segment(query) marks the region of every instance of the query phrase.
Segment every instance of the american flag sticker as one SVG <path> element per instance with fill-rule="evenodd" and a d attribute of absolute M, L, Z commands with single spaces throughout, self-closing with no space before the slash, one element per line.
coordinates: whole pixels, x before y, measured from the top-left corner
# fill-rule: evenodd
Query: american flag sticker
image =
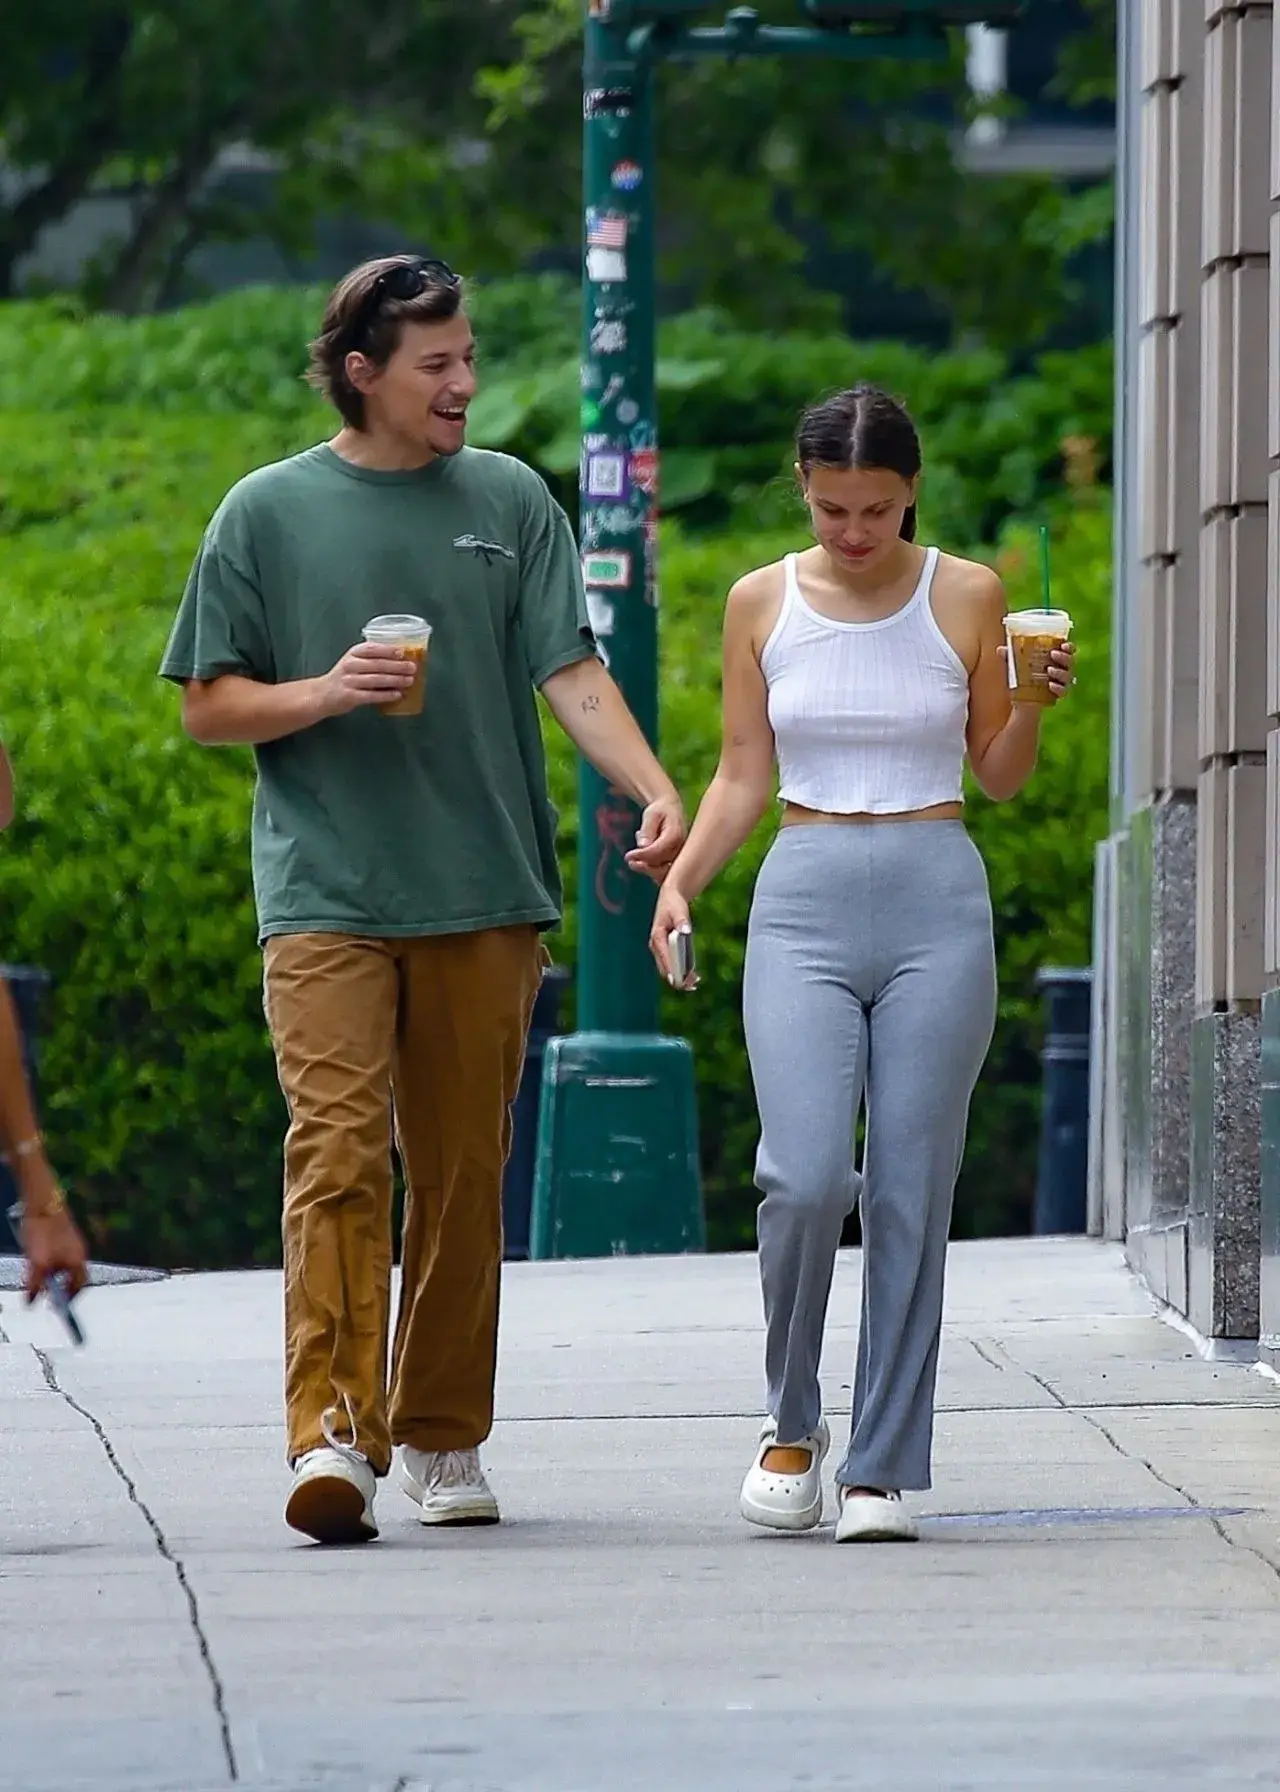
<path fill-rule="evenodd" d="M 590 247 L 622 250 L 626 247 L 628 234 L 628 217 L 623 213 L 590 208 L 587 213 L 587 242 Z"/>

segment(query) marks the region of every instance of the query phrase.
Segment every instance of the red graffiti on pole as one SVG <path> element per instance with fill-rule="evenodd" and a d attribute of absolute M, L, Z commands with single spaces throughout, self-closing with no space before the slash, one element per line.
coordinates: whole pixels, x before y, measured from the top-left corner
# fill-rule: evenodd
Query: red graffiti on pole
<path fill-rule="evenodd" d="M 610 786 L 606 799 L 596 809 L 594 819 L 600 847 L 595 880 L 595 893 L 600 906 L 607 914 L 619 916 L 624 913 L 632 873 L 626 862 L 626 854 L 634 844 L 637 822 L 633 803 L 619 790 Z"/>

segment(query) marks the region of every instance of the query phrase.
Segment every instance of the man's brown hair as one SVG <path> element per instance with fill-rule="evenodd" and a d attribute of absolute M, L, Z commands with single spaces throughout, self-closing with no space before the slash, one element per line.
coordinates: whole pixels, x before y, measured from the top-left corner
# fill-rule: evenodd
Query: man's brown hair
<path fill-rule="evenodd" d="M 369 260 L 351 271 L 335 286 L 327 302 L 319 335 L 309 344 L 308 382 L 337 408 L 346 424 L 356 429 L 365 428 L 365 400 L 346 375 L 345 360 L 355 350 L 378 368 L 385 365 L 399 344 L 405 323 L 444 322 L 456 316 L 463 306 L 463 282 L 443 263 L 405 254 Z M 399 270 L 420 275 L 421 288 L 413 297 L 401 298 L 386 290 L 389 277 Z"/>

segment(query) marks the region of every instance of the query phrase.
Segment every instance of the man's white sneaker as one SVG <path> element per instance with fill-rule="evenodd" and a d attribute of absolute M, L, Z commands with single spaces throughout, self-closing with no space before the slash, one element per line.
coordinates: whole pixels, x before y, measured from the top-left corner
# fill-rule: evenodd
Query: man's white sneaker
<path fill-rule="evenodd" d="M 809 1451 L 809 1467 L 800 1474 L 784 1474 L 763 1467 L 765 1455 L 778 1445 L 776 1422 L 769 1418 L 763 1426 L 755 1460 L 743 1483 L 740 1499 L 740 1514 L 749 1523 L 766 1528 L 785 1531 L 805 1531 L 816 1527 L 821 1521 L 823 1502 L 821 1474 L 823 1461 L 830 1447 L 830 1434 L 824 1419 L 815 1432 L 786 1447 Z"/>
<path fill-rule="evenodd" d="M 861 1491 L 853 1492 L 841 1488 L 840 1493 L 840 1508 L 835 1534 L 835 1542 L 913 1542 L 918 1540 L 919 1532 L 915 1521 L 905 1508 L 899 1492 L 874 1493 Z"/>
<path fill-rule="evenodd" d="M 419 1451 L 406 1446 L 401 1451 L 400 1470 L 403 1489 L 420 1507 L 421 1523 L 435 1525 L 474 1525 L 499 1523 L 500 1517 L 498 1503 L 483 1474 L 477 1449 L 454 1451 Z"/>
<path fill-rule="evenodd" d="M 351 1442 L 338 1438 L 335 1423 L 337 1408 L 330 1408 L 321 1417 L 325 1444 L 304 1454 L 294 1464 L 293 1483 L 285 1508 L 285 1521 L 290 1527 L 324 1544 L 341 1544 L 368 1541 L 379 1535 L 373 1513 L 376 1478 L 367 1457 L 356 1447 L 356 1431 L 351 1402 L 343 1396 Z"/>

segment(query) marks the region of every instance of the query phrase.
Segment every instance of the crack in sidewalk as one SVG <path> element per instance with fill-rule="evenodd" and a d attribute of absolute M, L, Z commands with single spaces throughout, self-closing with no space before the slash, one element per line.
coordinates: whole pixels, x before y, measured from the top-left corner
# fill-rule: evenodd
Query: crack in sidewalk
<path fill-rule="evenodd" d="M 1005 1359 L 1005 1363 L 1020 1373 L 1024 1374 L 1045 1392 L 1059 1408 L 1065 1411 L 1075 1411 L 1049 1382 L 1015 1358 L 1004 1343 L 993 1339 L 991 1347 Z"/>
<path fill-rule="evenodd" d="M 94 1432 L 112 1469 L 123 1485 L 130 1501 L 138 1510 L 152 1534 L 158 1553 L 172 1568 L 187 1603 L 190 1624 L 211 1689 L 213 1705 L 218 1722 L 221 1745 L 230 1782 L 239 1782 L 240 1774 L 226 1704 L 225 1692 L 201 1619 L 197 1600 L 183 1563 L 173 1552 L 156 1517 L 141 1495 L 136 1484 L 121 1462 L 103 1426 L 96 1417 L 59 1383 L 52 1360 L 42 1349 L 34 1348 L 34 1354 L 40 1364 L 47 1387 L 88 1423 Z"/>
<path fill-rule="evenodd" d="M 983 1345 L 976 1337 L 970 1336 L 966 1339 L 980 1359 L 989 1366 L 1000 1372 L 1005 1370 L 1006 1364 L 999 1362 Z"/>
<path fill-rule="evenodd" d="M 1181 1497 L 1192 1510 L 1199 1510 L 1203 1504 L 1189 1490 L 1167 1476 L 1148 1459 L 1135 1451 L 1127 1450 L 1104 1424 L 1088 1412 L 1073 1408 L 1125 1459 L 1139 1464 L 1160 1485 Z M 1280 1581 L 1280 1565 L 1256 1546 L 1232 1536 L 1221 1518 L 1206 1513 L 1204 1515 L 1223 1542 L 1230 1548 L 1252 1556 Z"/>
<path fill-rule="evenodd" d="M 1070 1405 L 1052 1385 L 1033 1370 L 1017 1361 L 1002 1343 L 995 1346 L 1011 1365 L 1027 1375 L 1053 1399 L 1059 1408 L 1078 1417 L 1098 1432 L 1123 1459 L 1138 1464 L 1160 1485 L 1183 1500 L 1191 1510 L 1202 1511 L 1202 1503 L 1190 1491 L 1167 1476 L 1146 1457 L 1125 1447 L 1107 1426 L 1083 1408 Z M 1280 1581 L 1280 1565 L 1256 1546 L 1233 1537 L 1219 1517 L 1205 1512 L 1204 1516 L 1222 1541 L 1231 1549 L 1253 1556 L 1271 1575 Z"/>

